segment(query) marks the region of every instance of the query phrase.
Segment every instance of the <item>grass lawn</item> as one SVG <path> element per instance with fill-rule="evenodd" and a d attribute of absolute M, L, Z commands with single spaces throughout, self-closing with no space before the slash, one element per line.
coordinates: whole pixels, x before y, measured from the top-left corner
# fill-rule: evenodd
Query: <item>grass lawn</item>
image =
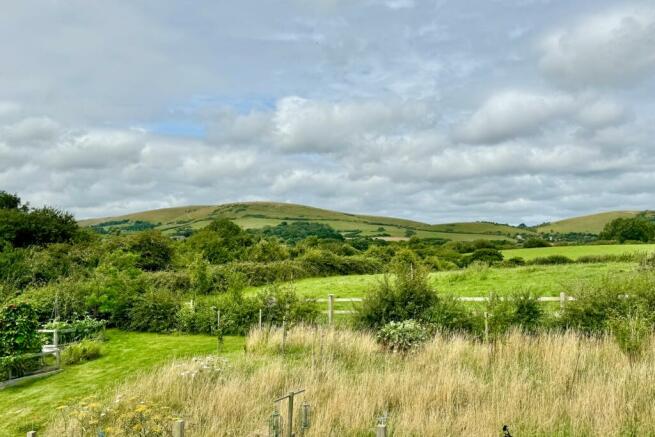
<path fill-rule="evenodd" d="M 56 410 L 58 406 L 70 404 L 93 395 L 100 395 L 126 379 L 148 371 L 175 358 L 188 357 L 213 353 L 217 352 L 217 341 L 215 337 L 190 335 L 165 335 L 108 330 L 103 356 L 97 360 L 66 367 L 61 373 L 14 387 L 10 387 L 0 391 L 0 436 L 25 435 L 26 431 L 40 428 Z M 241 337 L 225 337 L 222 353 L 228 355 L 240 352 L 244 343 Z"/>
<path fill-rule="evenodd" d="M 560 246 L 539 248 L 521 249 L 513 249 L 501 251 L 506 259 L 513 257 L 521 257 L 527 260 L 533 259 L 537 257 L 545 257 L 551 255 L 563 255 L 576 260 L 579 256 L 594 255 L 614 255 L 627 254 L 637 252 L 650 252 L 655 251 L 655 244 L 628 244 L 624 245 L 595 245 L 573 246 Z"/>

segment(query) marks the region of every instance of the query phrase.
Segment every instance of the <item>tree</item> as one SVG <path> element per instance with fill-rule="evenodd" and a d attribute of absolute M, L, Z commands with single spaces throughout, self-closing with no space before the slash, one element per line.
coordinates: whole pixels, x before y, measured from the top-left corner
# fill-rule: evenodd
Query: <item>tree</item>
<path fill-rule="evenodd" d="M 5 191 L 0 190 L 0 209 L 21 209 L 21 199 L 15 194 L 11 194 Z"/>
<path fill-rule="evenodd" d="M 129 248 L 140 256 L 136 265 L 143 270 L 152 271 L 164 270 L 170 266 L 173 254 L 173 250 L 170 244 L 170 240 L 157 231 L 145 231 L 135 236 Z"/>
<path fill-rule="evenodd" d="M 203 229 L 195 233 L 190 237 L 186 241 L 189 246 L 202 253 L 203 257 L 212 264 L 223 264 L 235 260 L 241 259 L 246 251 L 254 242 L 253 236 L 245 232 L 237 225 L 227 219 L 219 218 Z"/>
<path fill-rule="evenodd" d="M 642 217 L 635 217 L 631 218 L 617 218 L 606 224 L 599 237 L 601 240 L 617 240 L 621 243 L 630 240 L 647 242 L 655 238 L 655 224 Z"/>
<path fill-rule="evenodd" d="M 28 211 L 22 208 L 16 209 L 0 209 L 0 241 L 5 241 L 16 247 L 41 246 L 53 243 L 70 242 L 79 233 L 79 227 L 74 217 L 69 213 L 52 208 L 45 207 Z"/>

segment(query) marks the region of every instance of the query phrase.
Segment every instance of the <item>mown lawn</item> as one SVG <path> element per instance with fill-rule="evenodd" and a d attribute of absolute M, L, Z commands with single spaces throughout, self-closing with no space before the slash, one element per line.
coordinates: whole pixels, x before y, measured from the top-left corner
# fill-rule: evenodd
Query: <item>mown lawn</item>
<path fill-rule="evenodd" d="M 576 259 L 582 256 L 593 255 L 614 255 L 629 254 L 637 252 L 647 253 L 655 251 L 655 244 L 628 244 L 624 245 L 595 245 L 573 246 L 560 246 L 539 248 L 521 249 L 513 249 L 501 251 L 506 259 L 513 257 L 521 257 L 526 260 L 530 260 L 539 257 L 546 257 L 552 255 L 563 255 L 572 259 Z"/>
<path fill-rule="evenodd" d="M 40 428 L 56 410 L 58 406 L 70 404 L 93 395 L 100 395 L 128 378 L 135 377 L 171 360 L 177 358 L 211 354 L 217 351 L 217 337 L 189 335 L 165 335 L 107 330 L 108 341 L 104 343 L 104 352 L 101 358 L 89 362 L 67 367 L 61 373 L 14 387 L 10 387 L 0 391 L 0 436 L 25 435 L 26 431 Z M 220 353 L 227 355 L 241 352 L 244 342 L 242 337 L 226 337 Z"/>

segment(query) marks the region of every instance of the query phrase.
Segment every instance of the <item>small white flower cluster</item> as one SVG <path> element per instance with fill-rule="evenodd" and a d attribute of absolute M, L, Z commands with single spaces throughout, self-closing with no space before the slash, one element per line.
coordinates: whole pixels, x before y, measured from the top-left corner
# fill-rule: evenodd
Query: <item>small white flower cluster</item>
<path fill-rule="evenodd" d="M 205 357 L 194 357 L 191 361 L 191 365 L 188 364 L 181 366 L 185 368 L 179 375 L 183 377 L 189 377 L 193 379 L 199 374 L 204 374 L 213 375 L 222 373 L 227 368 L 228 360 L 222 357 L 210 356 Z"/>

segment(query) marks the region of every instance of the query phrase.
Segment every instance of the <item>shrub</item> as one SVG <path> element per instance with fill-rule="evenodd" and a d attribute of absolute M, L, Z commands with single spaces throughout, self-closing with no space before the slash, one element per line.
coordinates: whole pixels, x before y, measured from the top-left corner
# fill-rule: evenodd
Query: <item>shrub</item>
<path fill-rule="evenodd" d="M 467 256 L 466 259 L 467 264 L 478 262 L 483 262 L 490 265 L 503 261 L 503 255 L 499 250 L 491 248 L 483 248 L 481 249 L 476 249 L 472 254 Z"/>
<path fill-rule="evenodd" d="M 502 265 L 505 267 L 515 267 L 524 266 L 526 263 L 523 257 L 513 257 L 503 261 Z"/>
<path fill-rule="evenodd" d="M 642 356 L 649 346 L 652 332 L 652 320 L 646 317 L 638 311 L 637 311 L 624 316 L 618 316 L 610 319 L 608 325 L 613 336 L 622 352 L 628 357 L 631 362 L 638 360 Z"/>
<path fill-rule="evenodd" d="M 526 248 L 550 247 L 551 245 L 550 243 L 543 239 L 539 238 L 529 238 L 523 243 L 523 247 Z"/>
<path fill-rule="evenodd" d="M 0 309 L 0 357 L 3 357 L 40 351 L 42 343 L 41 338 L 38 332 L 39 324 L 36 313 L 31 305 L 24 303 L 10 304 Z"/>
<path fill-rule="evenodd" d="M 78 343 L 74 343 L 67 346 L 62 350 L 61 358 L 63 363 L 69 365 L 77 364 L 83 362 L 93 360 L 100 357 L 102 354 L 102 346 L 100 342 L 96 340 L 83 340 Z"/>
<path fill-rule="evenodd" d="M 402 321 L 411 319 L 423 321 L 429 318 L 429 312 L 437 300 L 437 293 L 429 286 L 427 271 L 424 267 L 408 261 L 408 263 L 398 263 L 394 266 L 395 276 L 393 280 L 386 274 L 376 287 L 366 297 L 357 313 L 356 320 L 359 325 L 368 328 L 378 328 L 392 321 Z"/>
<path fill-rule="evenodd" d="M 526 264 L 537 265 L 555 265 L 575 263 L 572 259 L 563 255 L 550 255 L 546 257 L 538 257 L 531 260 Z"/>
<path fill-rule="evenodd" d="M 404 320 L 406 321 L 396 322 L 392 321 L 380 328 L 377 334 L 377 340 L 389 351 L 394 352 L 407 353 L 421 345 L 429 339 L 429 333 L 426 327 L 414 320 Z"/>
<path fill-rule="evenodd" d="M 129 328 L 133 330 L 152 332 L 169 332 L 174 330 L 176 321 L 175 316 L 179 309 L 180 303 L 177 297 L 169 291 L 150 291 L 136 298 L 133 305 L 129 311 Z"/>
<path fill-rule="evenodd" d="M 642 273 L 616 278 L 608 276 L 593 282 L 579 284 L 572 294 L 577 298 L 565 306 L 561 316 L 561 324 L 566 328 L 576 328 L 586 333 L 595 334 L 605 332 L 610 320 L 616 318 L 627 317 L 631 314 L 652 314 L 655 310 L 655 275 Z"/>
<path fill-rule="evenodd" d="M 470 312 L 463 303 L 453 296 L 439 296 L 435 303 L 427 314 L 426 320 L 431 326 L 441 331 L 460 332 L 468 332 L 473 331 L 475 325 Z"/>
<path fill-rule="evenodd" d="M 536 298 L 525 292 L 515 292 L 503 298 L 494 295 L 487 301 L 486 308 L 488 316 L 489 334 L 492 339 L 504 334 L 512 327 L 517 327 L 525 333 L 532 333 L 536 332 L 543 322 L 544 314 L 543 308 L 539 303 Z"/>

